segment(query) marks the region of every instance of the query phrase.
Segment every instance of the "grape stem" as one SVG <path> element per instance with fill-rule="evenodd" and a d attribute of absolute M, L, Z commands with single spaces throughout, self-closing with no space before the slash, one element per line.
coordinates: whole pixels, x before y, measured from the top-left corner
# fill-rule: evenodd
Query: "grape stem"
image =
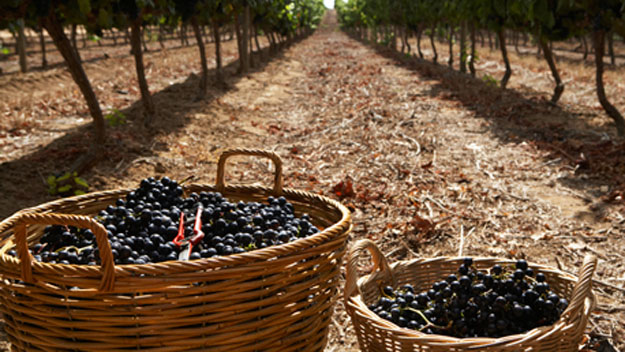
<path fill-rule="evenodd" d="M 58 253 L 64 250 L 75 249 L 77 253 L 81 253 L 84 250 L 88 248 L 93 248 L 93 246 L 91 245 L 80 248 L 77 247 L 73 245 L 68 246 L 62 247 L 54 251 L 56 253 Z"/>
<path fill-rule="evenodd" d="M 379 288 L 381 295 L 382 296 L 386 298 L 393 299 L 394 297 L 395 296 L 387 295 L 385 294 L 383 289 L 381 288 L 383 287 L 379 287 Z"/>
<path fill-rule="evenodd" d="M 421 331 L 430 327 L 434 327 L 440 329 L 448 329 L 452 326 L 452 322 L 451 320 L 447 326 L 440 326 L 433 323 L 419 310 L 412 308 L 404 308 L 404 309 L 417 313 L 426 323 L 426 325 L 420 329 L 418 330 Z"/>
<path fill-rule="evenodd" d="M 195 177 L 195 175 L 190 175 L 188 176 L 182 180 L 178 182 L 179 185 L 183 185 L 187 182 L 193 180 Z"/>

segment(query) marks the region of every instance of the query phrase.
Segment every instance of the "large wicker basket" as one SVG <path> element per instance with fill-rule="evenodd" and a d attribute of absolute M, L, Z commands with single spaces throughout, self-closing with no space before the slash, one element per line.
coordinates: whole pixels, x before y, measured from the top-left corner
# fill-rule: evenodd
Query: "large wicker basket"
<path fill-rule="evenodd" d="M 349 211 L 339 203 L 321 196 L 282 187 L 281 161 L 275 153 L 252 150 L 233 150 L 223 154 L 219 160 L 216 186 L 194 184 L 185 187 L 185 192 L 219 191 L 232 200 L 261 201 L 270 195 L 283 195 L 294 205 L 296 213 L 309 213 L 314 224 L 325 229 L 317 234 L 285 244 L 236 255 L 189 261 L 176 261 L 139 265 L 115 265 L 104 228 L 89 217 L 126 194 L 129 189 L 100 192 L 56 201 L 18 212 L 0 223 L 0 302 L 5 321 L 5 328 L 14 351 L 214 351 L 321 351 L 326 344 L 328 327 L 337 293 L 340 263 L 346 250 L 345 243 L 351 224 Z M 92 229 L 96 236 L 103 264 L 99 266 L 51 264 L 35 261 L 26 248 L 40 237 L 44 224 L 65 224 Z M 276 167 L 274 188 L 256 186 L 231 186 L 224 183 L 225 159 L 238 154 L 271 157 Z M 21 260 L 6 254 L 15 247 Z"/>
<path fill-rule="evenodd" d="M 552 290 L 569 299 L 570 305 L 555 324 L 534 329 L 523 334 L 512 335 L 500 338 L 467 338 L 463 339 L 439 335 L 422 333 L 418 331 L 400 327 L 379 317 L 366 307 L 380 298 L 380 287 L 384 285 L 397 286 L 410 283 L 419 291 L 426 290 L 436 281 L 447 275 L 454 273 L 463 262 L 463 258 L 449 258 L 419 259 L 408 261 L 401 261 L 390 265 L 375 244 L 368 240 L 361 240 L 352 247 L 348 256 L 345 291 L 344 296 L 346 309 L 353 323 L 361 350 L 366 351 L 418 352 L 457 351 L 501 351 L 564 352 L 577 351 L 590 313 L 594 306 L 595 298 L 592 292 L 592 278 L 596 265 L 596 258 L 586 257 L 578 278 L 560 271 L 537 264 L 530 264 L 534 271 L 544 273 Z M 370 251 L 373 263 L 373 270 L 371 274 L 358 279 L 357 268 L 360 254 L 366 249 Z M 496 264 L 511 264 L 515 261 L 493 258 L 473 258 L 474 265 L 479 269 L 489 268 Z"/>

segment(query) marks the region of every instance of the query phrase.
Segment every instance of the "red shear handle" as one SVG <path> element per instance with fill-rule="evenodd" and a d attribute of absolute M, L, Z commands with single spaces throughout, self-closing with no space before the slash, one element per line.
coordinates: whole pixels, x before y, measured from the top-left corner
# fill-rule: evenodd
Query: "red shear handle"
<path fill-rule="evenodd" d="M 201 229 L 202 225 L 201 217 L 203 208 L 200 204 L 197 209 L 196 214 L 193 231 L 195 235 L 191 239 L 187 241 L 193 245 L 194 245 L 203 239 L 204 235 Z M 179 228 L 177 236 L 171 241 L 179 247 L 183 245 L 187 242 L 185 238 L 184 216 L 184 212 L 181 212 Z"/>
<path fill-rule="evenodd" d="M 177 236 L 174 238 L 172 242 L 179 247 L 183 244 L 184 236 L 184 212 L 181 212 L 180 219 L 179 228 Z"/>
<path fill-rule="evenodd" d="M 193 237 L 189 240 L 189 243 L 193 246 L 197 245 L 204 237 L 204 233 L 200 231 L 199 233 L 198 233 Z"/>
<path fill-rule="evenodd" d="M 198 233 L 203 231 L 201 231 L 202 224 L 201 217 L 203 208 L 200 204 L 197 209 L 195 221 L 194 226 L 194 233 Z"/>
<path fill-rule="evenodd" d="M 203 207 L 200 205 L 197 210 L 196 215 L 194 227 L 193 232 L 194 230 L 194 237 L 188 241 L 192 244 L 190 245 L 195 245 L 204 238 L 204 234 L 201 228 L 202 228 L 202 223 L 201 218 Z"/>

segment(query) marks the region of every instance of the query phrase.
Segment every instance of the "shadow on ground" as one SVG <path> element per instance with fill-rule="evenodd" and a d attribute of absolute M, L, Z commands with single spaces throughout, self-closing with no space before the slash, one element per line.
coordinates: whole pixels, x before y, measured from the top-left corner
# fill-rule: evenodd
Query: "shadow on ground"
<path fill-rule="evenodd" d="M 502 89 L 495 84 L 452 69 L 446 65 L 438 64 L 401 53 L 381 45 L 372 45 L 376 51 L 396 64 L 414 72 L 424 80 L 428 80 L 431 88 L 427 93 L 429 96 L 458 103 L 478 116 L 488 120 L 484 127 L 503 143 L 527 143 L 548 153 L 544 161 L 550 163 L 556 160 L 575 169 L 575 177 L 562 177 L 558 180 L 563 186 L 580 192 L 586 196 L 586 202 L 598 203 L 594 207 L 598 217 L 604 202 L 623 201 L 625 192 L 625 140 L 616 136 L 616 128 L 612 122 L 602 124 L 590 123 L 592 119 L 601 115 L 603 111 L 596 112 L 574 106 L 553 105 L 549 101 L 549 96 L 543 92 L 532 91 L 523 93 L 510 89 Z M 371 43 L 352 36 L 356 40 L 371 46 Z M 608 193 L 604 192 L 607 185 Z"/>
<path fill-rule="evenodd" d="M 155 137 L 175 133 L 183 129 L 189 121 L 189 116 L 225 94 L 233 88 L 237 82 L 246 76 L 236 73 L 240 61 L 236 60 L 223 67 L 223 71 L 227 87 L 220 88 L 212 84 L 204 97 L 199 97 L 199 77 L 194 74 L 189 75 L 184 82 L 173 84 L 160 91 L 153 93 L 157 113 L 150 128 L 143 127 L 143 112 L 142 103 L 139 99 L 129 107 L 120 111 L 128 118 L 128 123 L 122 126 L 107 129 L 107 140 L 104 155 L 98 160 L 97 169 L 113 170 L 122 162 L 128 164 L 137 159 L 155 155 L 155 149 L 167 147 L 157 145 Z M 0 164 L 0 192 L 3 196 L 0 200 L 0 218 L 4 218 L 21 209 L 39 204 L 54 199 L 47 194 L 45 178 L 54 170 L 58 172 L 69 168 L 73 161 L 88 150 L 92 133 L 92 127 L 91 123 L 68 130 L 66 134 L 18 159 Z M 269 62 L 283 57 L 283 51 L 289 46 L 305 38 L 301 37 L 286 45 L 275 53 L 270 53 L 268 48 L 264 48 L 262 54 L 254 54 L 256 66 L 248 72 L 262 71 Z M 92 170 L 85 174 L 88 178 L 98 172 Z M 216 71 L 213 69 L 209 71 L 209 77 L 214 77 Z"/>

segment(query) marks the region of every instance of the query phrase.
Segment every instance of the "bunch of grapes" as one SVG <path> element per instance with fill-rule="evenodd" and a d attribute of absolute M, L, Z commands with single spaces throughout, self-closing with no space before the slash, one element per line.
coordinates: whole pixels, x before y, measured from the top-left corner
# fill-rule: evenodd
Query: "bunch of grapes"
<path fill-rule="evenodd" d="M 139 187 L 103 210 L 95 217 L 106 229 L 116 264 L 141 264 L 177 260 L 180 249 L 172 241 L 178 234 L 181 216 L 184 212 L 184 230 L 186 239 L 193 236 L 193 225 L 200 206 L 201 228 L 205 235 L 201 242 L 193 247 L 189 260 L 234 254 L 286 243 L 314 234 L 319 231 L 311 222 L 307 214 L 295 217 L 293 205 L 283 197 L 268 197 L 267 203 L 251 202 L 231 202 L 218 192 L 202 192 L 183 197 L 183 188 L 175 181 L 163 176 L 159 181 L 152 178 L 142 180 Z M 99 253 L 93 232 L 87 229 L 56 225 L 46 227 L 40 241 L 30 249 L 36 260 L 49 263 L 96 265 L 100 263 Z M 9 254 L 15 255 L 14 249 Z"/>
<path fill-rule="evenodd" d="M 515 265 L 507 266 L 495 265 L 487 271 L 479 271 L 474 268 L 472 258 L 466 258 L 456 274 L 452 274 L 440 281 L 434 283 L 429 290 L 417 293 L 412 285 L 406 284 L 395 290 L 389 286 L 382 288 L 382 295 L 378 302 L 368 307 L 380 317 L 390 321 L 401 327 L 413 329 L 430 334 L 439 334 L 461 338 L 474 337 L 498 337 L 525 332 L 539 326 L 550 325 L 557 321 L 562 313 L 568 306 L 568 301 L 551 291 L 544 274 L 540 273 L 535 274 L 525 260 L 518 260 Z"/>

